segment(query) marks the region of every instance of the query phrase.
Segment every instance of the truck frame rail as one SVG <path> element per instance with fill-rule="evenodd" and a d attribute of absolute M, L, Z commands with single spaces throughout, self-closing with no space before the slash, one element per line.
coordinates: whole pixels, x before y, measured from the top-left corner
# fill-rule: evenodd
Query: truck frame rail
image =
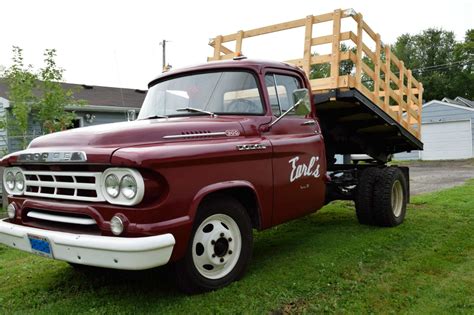
<path fill-rule="evenodd" d="M 374 32 L 370 26 L 363 20 L 363 16 L 352 9 L 343 10 L 339 9 L 333 12 L 320 15 L 310 15 L 305 18 L 245 31 L 239 31 L 233 34 L 217 36 L 208 43 L 214 48 L 214 55 L 209 57 L 207 61 L 227 60 L 241 55 L 244 39 L 267 34 L 298 28 L 304 28 L 304 46 L 303 57 L 299 59 L 287 60 L 286 62 L 301 67 L 309 77 L 313 94 L 326 94 L 337 89 L 341 91 L 356 89 L 412 135 L 416 140 L 421 140 L 421 118 L 423 85 L 413 77 L 412 71 L 406 68 L 403 62 L 396 57 L 388 44 L 383 43 L 379 34 Z M 332 34 L 319 35 L 315 37 L 314 26 L 323 23 L 332 21 Z M 313 78 L 311 68 L 316 65 L 322 66 L 326 65 L 329 69 L 327 77 L 319 78 Z M 319 55 L 312 52 L 313 47 L 324 45 L 332 45 L 330 54 Z M 347 18 L 352 25 L 356 32 L 351 30 L 343 31 L 341 21 Z M 341 63 L 352 63 L 349 73 L 341 73 Z M 235 42 L 235 46 L 232 51 L 229 45 Z M 421 148 L 419 143 L 413 149 Z"/>

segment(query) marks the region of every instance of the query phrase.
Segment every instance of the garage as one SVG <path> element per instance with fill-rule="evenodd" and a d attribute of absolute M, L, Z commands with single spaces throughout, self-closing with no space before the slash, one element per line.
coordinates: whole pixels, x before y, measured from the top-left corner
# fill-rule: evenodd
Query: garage
<path fill-rule="evenodd" d="M 422 110 L 422 118 L 421 139 L 424 144 L 424 150 L 399 153 L 395 155 L 394 160 L 412 160 L 416 159 L 429 160 L 447 160 L 466 159 L 474 157 L 474 101 L 459 97 L 453 99 L 445 98 L 442 100 L 433 100 L 423 105 Z"/>
<path fill-rule="evenodd" d="M 471 120 L 463 120 L 461 121 L 448 121 L 436 123 L 427 123 L 422 126 L 422 141 L 424 144 L 424 149 L 421 153 L 421 158 L 424 160 L 460 159 L 470 158 L 473 156 L 472 145 L 472 127 Z"/>

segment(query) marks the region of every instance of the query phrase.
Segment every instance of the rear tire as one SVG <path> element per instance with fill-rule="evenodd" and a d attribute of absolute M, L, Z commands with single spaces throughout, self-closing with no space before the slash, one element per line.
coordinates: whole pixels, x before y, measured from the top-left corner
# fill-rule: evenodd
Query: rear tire
<path fill-rule="evenodd" d="M 176 263 L 177 278 L 178 286 L 182 291 L 189 293 L 196 293 L 214 290 L 224 287 L 243 276 L 250 262 L 253 242 L 252 227 L 250 219 L 244 207 L 236 200 L 228 196 L 220 196 L 204 202 L 199 208 L 194 223 L 192 234 L 188 246 L 185 257 Z"/>
<path fill-rule="evenodd" d="M 360 224 L 371 225 L 375 225 L 374 204 L 374 190 L 377 180 L 383 170 L 375 167 L 369 167 L 371 168 L 364 169 L 361 173 L 355 201 L 356 215 L 358 220 Z"/>
<path fill-rule="evenodd" d="M 374 206 L 375 222 L 378 226 L 391 227 L 401 224 L 404 220 L 408 198 L 407 185 L 405 177 L 399 168 L 395 167 L 388 167 L 381 170 L 381 172 L 374 190 Z"/>

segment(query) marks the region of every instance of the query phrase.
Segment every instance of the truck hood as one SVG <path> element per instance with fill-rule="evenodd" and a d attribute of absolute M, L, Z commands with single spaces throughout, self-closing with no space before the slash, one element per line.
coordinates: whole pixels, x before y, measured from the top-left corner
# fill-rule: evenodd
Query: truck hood
<path fill-rule="evenodd" d="M 72 152 L 81 151 L 86 153 L 88 162 L 97 163 L 108 163 L 113 152 L 118 149 L 126 147 L 180 141 L 196 141 L 200 139 L 207 139 L 217 137 L 232 137 L 243 135 L 244 131 L 240 123 L 241 117 L 230 117 L 183 117 L 177 118 L 144 120 L 106 124 L 75 129 L 42 136 L 33 140 L 27 150 L 14 153 L 2 159 L 2 164 L 16 163 L 19 154 L 32 154 L 50 152 L 68 151 Z"/>

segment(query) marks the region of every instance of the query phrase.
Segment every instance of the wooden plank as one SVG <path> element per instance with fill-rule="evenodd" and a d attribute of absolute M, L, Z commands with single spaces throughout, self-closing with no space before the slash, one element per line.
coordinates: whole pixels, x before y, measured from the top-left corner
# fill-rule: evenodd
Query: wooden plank
<path fill-rule="evenodd" d="M 220 51 L 226 55 L 230 54 L 233 55 L 234 55 L 234 51 L 233 51 L 229 49 L 223 45 L 221 43 L 220 50 Z"/>
<path fill-rule="evenodd" d="M 376 33 L 376 47 L 374 65 L 374 95 L 377 100 L 379 100 L 380 84 L 380 73 L 381 53 L 381 43 L 380 34 Z"/>
<path fill-rule="evenodd" d="M 363 32 L 363 18 L 362 14 L 359 13 L 355 18 L 355 19 L 357 23 L 357 28 L 356 49 L 356 62 L 355 66 L 356 68 L 355 72 L 356 88 L 360 88 L 361 84 L 362 70 L 362 54 L 363 44 L 362 40 Z"/>
<path fill-rule="evenodd" d="M 361 63 L 363 72 L 367 75 L 374 81 L 375 81 L 375 77 L 374 72 L 363 60 Z"/>
<path fill-rule="evenodd" d="M 354 34 L 351 30 L 349 33 L 349 38 L 353 43 L 357 45 L 357 38 L 358 38 L 356 34 Z"/>
<path fill-rule="evenodd" d="M 314 38 L 312 38 L 311 46 L 312 45 L 313 46 L 327 44 L 332 43 L 333 37 L 333 35 L 325 35 L 327 36 L 322 36 Z M 347 40 L 351 40 L 354 38 L 356 38 L 356 36 L 353 32 L 349 31 L 345 32 L 341 32 L 340 40 L 343 41 Z"/>
<path fill-rule="evenodd" d="M 303 70 L 306 74 L 308 76 L 310 75 L 311 61 L 311 52 L 312 42 L 313 16 L 311 15 L 306 17 L 305 28 L 305 40 L 304 49 L 303 66 Z"/>
<path fill-rule="evenodd" d="M 313 16 L 313 24 L 315 24 L 330 21 L 333 19 L 333 13 L 331 12 L 332 13 L 320 14 L 322 15 Z"/>
<path fill-rule="evenodd" d="M 221 35 L 220 35 L 215 38 L 214 53 L 214 60 L 220 60 L 221 53 L 222 37 Z"/>
<path fill-rule="evenodd" d="M 413 94 L 418 94 L 419 90 L 416 88 L 412 88 L 411 91 L 412 97 L 412 101 L 413 99 Z M 380 96 L 383 97 L 385 96 L 385 92 L 384 91 L 380 91 Z M 400 90 L 393 90 L 393 91 L 397 96 L 400 92 Z M 407 90 L 406 86 L 405 89 L 406 90 Z M 417 103 L 417 99 L 415 102 Z M 409 69 L 408 71 L 410 71 Z"/>
<path fill-rule="evenodd" d="M 399 99 L 399 104 L 404 110 L 408 109 L 405 107 L 407 107 L 405 102 L 404 99 L 403 86 L 404 88 L 404 74 L 405 76 L 404 69 L 405 71 L 403 62 L 400 63 L 399 76 L 398 84 L 400 92 L 398 95 L 397 95 Z M 399 116 L 400 121 L 401 120 L 403 119 L 402 115 L 402 111 L 400 111 L 398 112 Z"/>
<path fill-rule="evenodd" d="M 315 92 L 322 90 L 326 90 L 333 89 L 332 84 L 332 77 L 326 77 L 328 78 L 323 78 L 310 80 L 311 88 L 312 86 L 312 91 Z M 349 81 L 350 76 L 348 75 L 338 76 L 338 83 L 337 88 L 349 88 Z"/>
<path fill-rule="evenodd" d="M 331 35 L 325 35 L 327 36 L 322 36 L 314 38 L 312 38 L 311 43 L 312 46 L 320 45 L 325 44 L 332 43 L 333 36 Z"/>
<path fill-rule="evenodd" d="M 300 19 L 292 21 L 281 23 L 276 24 L 260 28 L 245 31 L 245 38 L 248 38 L 260 35 L 292 29 L 305 26 L 306 20 L 306 18 L 302 18 L 304 19 Z"/>
<path fill-rule="evenodd" d="M 371 38 L 375 41 L 376 39 L 376 34 L 364 20 L 363 24 L 363 28 Z"/>
<path fill-rule="evenodd" d="M 418 119 L 418 124 L 417 135 L 418 139 L 421 139 L 421 133 L 422 123 L 421 119 L 422 113 L 422 101 L 423 103 L 422 96 L 423 90 L 423 86 L 420 82 L 419 87 L 420 92 L 418 95 L 418 114 L 419 112 Z"/>
<path fill-rule="evenodd" d="M 237 33 L 236 44 L 235 52 L 234 56 L 237 57 L 240 55 L 238 54 L 242 54 L 242 43 L 244 36 L 244 32 L 242 30 Z"/>
<path fill-rule="evenodd" d="M 342 11 L 339 9 L 334 11 L 333 18 L 333 32 L 332 53 L 331 70 L 330 74 L 333 82 L 333 87 L 336 88 L 338 84 L 339 70 L 339 65 L 340 43 L 341 17 Z"/>
<path fill-rule="evenodd" d="M 385 60 L 386 58 L 385 64 L 386 70 L 385 75 L 384 90 L 386 94 L 384 96 L 384 109 L 387 110 L 389 106 L 389 101 L 390 97 L 389 97 L 392 91 L 390 85 L 390 75 L 387 74 L 391 73 L 390 67 L 391 59 L 390 45 L 385 45 Z"/>
<path fill-rule="evenodd" d="M 396 55 L 392 53 L 391 56 L 392 63 L 396 65 L 399 69 L 401 68 L 401 64 L 400 61 L 396 56 Z"/>
<path fill-rule="evenodd" d="M 374 52 L 370 50 L 370 48 L 363 43 L 362 46 L 363 51 L 373 62 L 375 59 L 375 54 Z"/>

